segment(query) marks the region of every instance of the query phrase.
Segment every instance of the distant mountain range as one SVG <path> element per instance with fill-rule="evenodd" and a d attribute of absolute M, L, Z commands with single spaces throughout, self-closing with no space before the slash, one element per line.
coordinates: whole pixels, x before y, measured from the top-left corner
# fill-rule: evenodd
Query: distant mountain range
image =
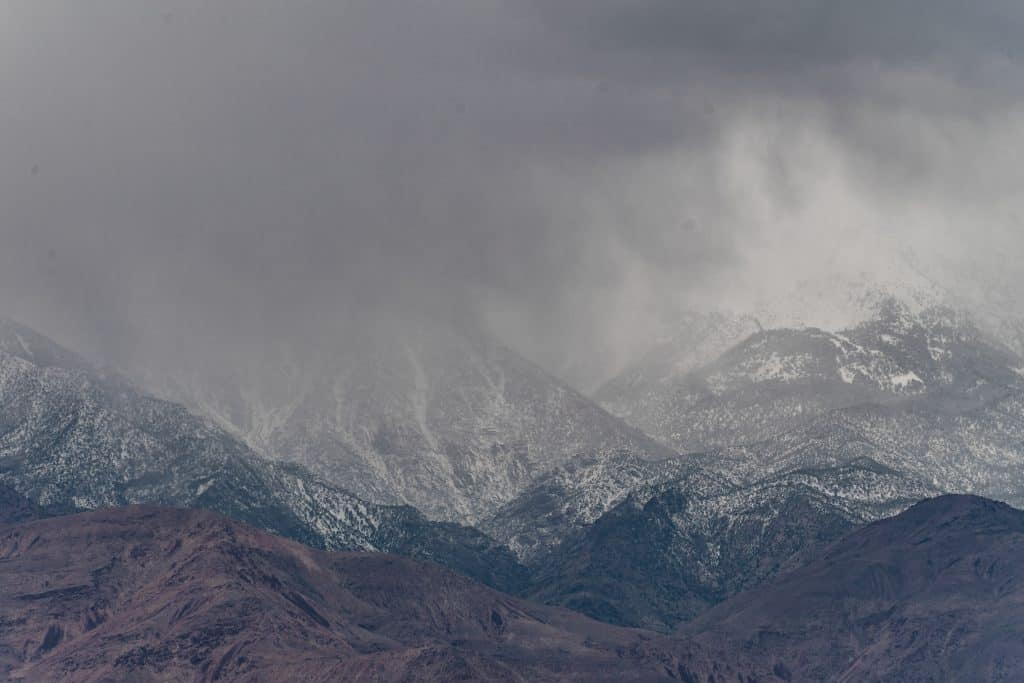
<path fill-rule="evenodd" d="M 593 398 L 613 414 L 643 429 L 649 429 L 659 422 L 669 420 L 669 415 L 662 415 L 673 408 L 670 404 L 671 387 L 682 382 L 692 372 L 714 361 L 723 353 L 761 330 L 761 325 L 755 317 L 712 313 L 683 312 L 673 322 L 670 333 L 660 340 L 647 352 L 597 389 Z M 649 432 L 667 442 L 664 435 L 655 430 Z"/>
<path fill-rule="evenodd" d="M 603 389 L 604 398 L 624 387 L 609 407 L 679 450 L 697 450 L 691 455 L 653 462 L 609 452 L 578 460 L 543 476 L 481 526 L 512 549 L 534 572 L 534 597 L 616 623 L 664 630 L 814 554 L 826 543 L 863 524 L 895 514 L 919 500 L 946 492 L 973 492 L 1024 505 L 1024 363 L 1015 352 L 950 309 L 924 308 L 916 313 L 892 299 L 883 299 L 873 318 L 844 333 L 813 329 L 763 330 L 754 333 L 702 367 L 672 373 L 674 348 L 665 345 L 661 362 L 648 357 L 643 368 L 658 367 L 666 374 L 635 372 Z M 717 333 L 701 333 L 701 339 L 721 338 Z"/>
<path fill-rule="evenodd" d="M 15 322 L 0 322 L 0 482 L 20 504 L 6 521 L 136 503 L 210 510 L 318 549 L 393 553 L 440 564 L 505 593 L 575 610 L 604 622 L 666 633 L 815 559 L 848 533 L 943 493 L 974 493 L 1024 506 L 1024 359 L 963 313 L 880 298 L 871 318 L 840 333 L 813 328 L 762 329 L 756 319 L 694 316 L 692 334 L 673 337 L 597 394 L 614 415 L 489 339 L 438 325 L 384 327 L 368 331 L 351 346 L 286 362 L 267 373 L 156 373 L 140 384 L 180 397 L 186 404 L 153 398 L 122 374 L 95 369 L 89 362 Z"/>

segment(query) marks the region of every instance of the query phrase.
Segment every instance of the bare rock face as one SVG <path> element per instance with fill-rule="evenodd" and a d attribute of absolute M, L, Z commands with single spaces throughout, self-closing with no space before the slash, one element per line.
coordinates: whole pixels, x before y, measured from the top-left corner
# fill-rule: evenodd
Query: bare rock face
<path fill-rule="evenodd" d="M 1024 512 L 1003 504 L 971 496 L 946 496 L 921 502 L 899 516 L 872 524 L 835 543 L 815 561 L 710 610 L 679 633 L 729 648 L 737 657 L 778 658 L 785 664 L 778 671 L 794 680 L 890 681 L 1024 681 Z"/>
<path fill-rule="evenodd" d="M 543 607 L 501 594 L 435 565 L 381 554 L 327 553 L 260 532 L 211 512 L 135 506 L 0 526 L 0 675 L 6 680 L 220 681 L 343 680 L 553 680 L 708 680 L 709 673 L 732 681 L 758 672 L 730 664 L 724 655 L 645 632 L 606 626 L 567 611 Z"/>

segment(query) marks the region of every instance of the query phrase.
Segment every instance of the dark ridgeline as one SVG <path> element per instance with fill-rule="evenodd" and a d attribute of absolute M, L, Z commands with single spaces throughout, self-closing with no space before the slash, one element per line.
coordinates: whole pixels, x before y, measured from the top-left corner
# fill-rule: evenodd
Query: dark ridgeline
<path fill-rule="evenodd" d="M 544 602 L 565 606 L 610 623 L 668 631 L 737 593 L 756 586 L 820 553 L 824 547 L 865 523 L 901 509 L 935 492 L 873 462 L 864 460 L 839 467 L 796 471 L 770 477 L 752 485 L 709 484 L 707 477 L 695 474 L 635 491 L 593 523 L 567 535 L 561 543 L 535 558 L 530 566 L 534 576 L 531 597 Z M 888 488 L 900 492 L 898 499 L 872 496 Z"/>
<path fill-rule="evenodd" d="M 922 502 L 900 515 L 856 531 L 830 546 L 818 559 L 713 608 L 672 636 L 602 624 L 579 615 L 504 595 L 435 565 L 381 554 L 323 552 L 244 526 L 214 513 L 137 506 L 0 525 L 3 590 L 0 599 L 0 674 L 15 680 L 351 680 L 580 680 L 639 681 L 956 680 L 1017 681 L 1024 675 L 1024 512 L 979 497 L 947 496 Z M 6 514 L 30 507 L 6 491 Z"/>
<path fill-rule="evenodd" d="M 519 681 L 595 680 L 612 681 L 705 680 L 707 675 L 758 676 L 758 669 L 730 663 L 722 652 L 644 632 L 605 625 L 573 613 L 516 599 L 435 565 L 381 554 L 323 552 L 258 531 L 211 512 L 128 506 L 0 527 L 0 678 L 15 680 L 219 681 L 458 680 Z"/>
<path fill-rule="evenodd" d="M 921 502 L 895 518 L 877 522 L 847 536 L 809 564 L 708 611 L 680 631 L 684 636 L 726 647 L 739 658 L 761 661 L 777 658 L 784 662 L 791 680 L 988 681 L 1024 681 L 1024 512 L 1000 503 L 978 497 L 950 495 Z"/>

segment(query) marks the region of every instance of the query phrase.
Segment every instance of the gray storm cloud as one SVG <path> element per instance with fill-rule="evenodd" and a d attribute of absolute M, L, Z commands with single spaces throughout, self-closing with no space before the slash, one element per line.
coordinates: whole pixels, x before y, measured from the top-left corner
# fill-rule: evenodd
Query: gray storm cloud
<path fill-rule="evenodd" d="M 742 307 L 756 296 L 783 296 L 797 279 L 888 270 L 900 248 L 980 271 L 1006 267 L 1021 246 L 1023 176 L 1015 152 L 1024 140 L 1020 40 L 1024 11 L 1012 2 L 679 2 L 671 0 L 493 0 L 244 2 L 13 0 L 0 7 L 0 296 L 1 308 L 108 361 L 325 334 L 352 310 L 421 310 L 487 325 L 514 347 L 583 384 L 592 384 L 648 344 L 678 307 Z"/>

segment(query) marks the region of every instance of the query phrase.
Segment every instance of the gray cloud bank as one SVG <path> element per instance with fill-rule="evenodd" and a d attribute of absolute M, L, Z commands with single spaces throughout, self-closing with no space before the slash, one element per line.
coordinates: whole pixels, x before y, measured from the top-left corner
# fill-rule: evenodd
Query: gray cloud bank
<path fill-rule="evenodd" d="M 755 297 L 782 297 L 797 279 L 899 270 L 890 256 L 910 244 L 917 256 L 988 271 L 1011 266 L 1022 245 L 1022 175 L 1016 153 L 1024 141 L 1022 82 L 1024 11 L 1017 2 L 684 2 L 677 0 L 340 0 L 177 2 L 13 0 L 0 7 L 0 293 L 1 309 L 81 346 L 106 361 L 326 335 L 352 311 L 415 310 L 482 323 L 538 361 L 590 384 L 649 343 L 677 307 L 743 306 Z"/>

